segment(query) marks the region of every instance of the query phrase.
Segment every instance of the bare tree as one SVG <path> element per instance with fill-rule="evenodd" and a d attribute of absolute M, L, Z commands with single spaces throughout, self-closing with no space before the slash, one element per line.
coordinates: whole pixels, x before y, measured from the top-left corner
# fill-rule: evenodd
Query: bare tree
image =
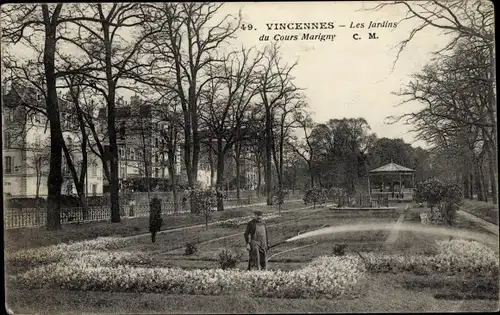
<path fill-rule="evenodd" d="M 121 89 L 133 89 L 130 84 L 123 84 L 124 80 L 140 80 L 143 75 L 151 72 L 150 68 L 155 65 L 157 59 L 145 57 L 147 39 L 161 32 L 164 23 L 152 24 L 154 17 L 149 10 L 150 5 L 133 3 L 125 4 L 90 4 L 79 12 L 84 16 L 83 21 L 73 22 L 79 35 L 78 40 L 74 40 L 75 44 L 82 50 L 88 53 L 93 63 L 101 65 L 103 69 L 86 74 L 87 78 L 86 84 L 102 95 L 106 105 L 107 113 L 106 117 L 107 123 L 107 131 L 109 150 L 103 150 L 100 156 L 105 156 L 105 164 L 109 164 L 109 176 L 111 200 L 111 222 L 120 222 L 117 131 L 116 120 L 116 103 L 117 91 Z M 119 34 L 132 31 L 135 36 L 130 40 L 126 40 Z"/>
<path fill-rule="evenodd" d="M 295 113 L 305 108 L 306 104 L 301 98 L 301 94 L 295 93 L 293 94 L 285 94 L 282 100 L 278 104 L 275 110 L 274 117 L 274 121 L 275 125 L 272 129 L 272 150 L 275 168 L 277 173 L 278 182 L 277 191 L 282 193 L 283 189 L 283 169 L 285 157 L 285 145 L 288 141 L 293 131 L 297 126 Z"/>
<path fill-rule="evenodd" d="M 492 118 L 491 113 L 497 111 L 491 106 L 488 73 L 484 71 L 488 66 L 488 50 L 476 43 L 458 43 L 452 55 L 436 58 L 432 63 L 425 67 L 422 73 L 414 75 L 413 79 L 398 95 L 405 98 L 402 103 L 417 101 L 426 106 L 420 110 L 396 117 L 396 121 L 405 118 L 407 123 L 414 125 L 413 129 L 421 139 L 436 145 L 453 142 L 461 143 L 460 137 L 471 139 L 470 150 L 476 150 L 478 141 L 483 142 L 481 153 L 475 163 L 482 163 L 485 153 L 488 157 L 489 169 L 495 170 L 494 153 L 496 149 L 495 135 L 496 129 L 496 118 Z M 490 173 L 490 183 L 494 193 L 496 190 L 496 170 Z M 476 180 L 482 176 L 478 169 L 475 173 Z M 482 185 L 476 184 L 478 190 L 485 190 L 478 187 Z M 497 203 L 495 195 L 492 200 Z M 486 199 L 481 195 L 481 199 Z"/>
<path fill-rule="evenodd" d="M 394 64 L 398 61 L 401 53 L 419 32 L 426 28 L 435 28 L 452 37 L 451 41 L 438 52 L 449 51 L 458 48 L 463 50 L 463 42 L 482 47 L 483 51 L 481 54 L 487 56 L 480 70 L 485 75 L 484 79 L 488 90 L 484 95 L 488 98 L 488 104 L 482 103 L 487 109 L 488 123 L 494 122 L 490 135 L 486 135 L 492 140 L 487 147 L 489 152 L 493 150 L 492 143 L 496 146 L 497 140 L 496 117 L 496 100 L 495 85 L 496 79 L 495 75 L 494 10 L 493 4 L 482 0 L 455 0 L 447 1 L 434 0 L 425 2 L 401 1 L 384 2 L 370 9 L 381 10 L 389 6 L 403 6 L 407 11 L 407 15 L 399 22 L 414 21 L 418 23 L 411 31 L 406 39 L 399 43 L 399 49 Z M 493 196 L 497 194 L 496 182 L 498 165 L 497 155 L 488 153 L 488 158 L 490 165 L 489 169 L 495 169 L 490 180 L 494 189 Z M 476 53 L 477 49 L 469 47 L 471 53 Z"/>
<path fill-rule="evenodd" d="M 49 124 L 51 139 L 51 149 L 50 168 L 48 177 L 47 230 L 61 229 L 60 220 L 62 173 L 61 175 L 63 138 L 59 116 L 59 102 L 57 92 L 57 79 L 63 77 L 68 72 L 56 70 L 56 60 L 59 56 L 57 42 L 69 41 L 65 35 L 68 31 L 68 24 L 81 18 L 73 15 L 76 5 L 67 5 L 63 10 L 63 4 L 15 4 L 8 6 L 2 6 L 2 39 L 4 44 L 11 45 L 20 45 L 35 52 L 37 56 L 37 62 L 28 62 L 28 67 L 36 64 L 43 65 L 43 76 L 39 78 L 41 93 L 44 97 L 46 102 L 45 111 Z"/>
<path fill-rule="evenodd" d="M 265 176 L 267 200 L 268 205 L 273 205 L 271 165 L 273 140 L 272 138 L 273 118 L 275 109 L 286 95 L 294 94 L 298 89 L 293 83 L 293 78 L 291 73 L 297 64 L 297 61 L 291 65 L 284 63 L 279 54 L 279 50 L 278 45 L 274 44 L 266 50 L 260 70 L 260 82 L 258 90 L 261 97 L 265 115 Z"/>
<path fill-rule="evenodd" d="M 224 181 L 224 165 L 227 154 L 233 147 L 235 143 L 241 142 L 243 133 L 242 126 L 249 114 L 249 110 L 252 100 L 257 94 L 255 69 L 262 58 L 262 54 L 257 53 L 254 59 L 250 57 L 252 50 L 248 50 L 242 49 L 241 52 L 233 53 L 226 57 L 223 64 L 209 72 L 213 80 L 211 80 L 203 94 L 205 101 L 205 107 L 201 114 L 201 120 L 208 131 L 206 143 L 215 154 L 217 162 L 217 178 L 216 185 L 219 190 L 221 189 Z M 217 199 L 218 212 L 223 210 L 223 200 L 220 193 Z M 237 173 L 239 170 L 239 159 L 237 162 Z"/>
<path fill-rule="evenodd" d="M 315 126 L 315 125 L 309 114 L 302 111 L 298 111 L 296 115 L 295 119 L 301 131 L 304 138 L 300 139 L 296 136 L 292 136 L 287 142 L 291 149 L 306 162 L 309 171 L 310 181 L 310 187 L 313 188 L 314 186 L 314 182 L 313 161 L 315 157 L 315 153 L 314 146 L 312 142 L 312 138 Z"/>
<path fill-rule="evenodd" d="M 235 32 L 239 27 L 240 19 L 235 23 L 230 23 L 231 15 L 226 16 L 217 21 L 214 20 L 222 4 L 204 3 L 164 3 L 156 5 L 157 17 L 166 22 L 165 31 L 150 41 L 150 50 L 152 54 L 168 60 L 166 65 L 157 70 L 153 83 L 176 92 L 180 101 L 183 115 L 183 122 L 184 158 L 189 186 L 193 188 L 197 180 L 200 147 L 199 114 L 200 96 L 205 85 L 213 79 L 205 71 L 209 65 L 220 60 L 215 55 L 216 50 L 232 37 Z M 193 206 L 191 211 L 196 211 Z"/>

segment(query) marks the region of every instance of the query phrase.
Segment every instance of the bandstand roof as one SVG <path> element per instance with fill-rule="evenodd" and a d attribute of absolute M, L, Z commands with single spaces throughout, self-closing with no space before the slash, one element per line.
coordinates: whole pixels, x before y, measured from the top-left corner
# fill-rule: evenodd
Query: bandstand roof
<path fill-rule="evenodd" d="M 390 163 L 385 165 L 369 171 L 370 174 L 379 173 L 379 174 L 386 173 L 410 173 L 415 172 L 415 170 L 396 164 L 392 162 Z"/>

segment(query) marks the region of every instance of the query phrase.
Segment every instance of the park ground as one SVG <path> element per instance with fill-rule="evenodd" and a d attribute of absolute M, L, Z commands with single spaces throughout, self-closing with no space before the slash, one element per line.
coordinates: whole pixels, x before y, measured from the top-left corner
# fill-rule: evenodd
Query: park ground
<path fill-rule="evenodd" d="M 479 291 L 472 295 L 462 279 L 439 275 L 432 278 L 403 272 L 395 273 L 372 273 L 365 294 L 357 298 L 336 300 L 256 298 L 236 295 L 229 296 L 174 295 L 146 293 L 89 292 L 47 289 L 30 290 L 12 285 L 7 287 L 6 294 L 7 307 L 15 313 L 212 313 L 337 312 L 439 312 L 457 311 L 462 312 L 493 311 L 498 310 L 498 292 Z M 244 225 L 229 227 L 222 226 L 216 222 L 226 219 L 251 215 L 254 210 L 259 209 L 266 213 L 278 213 L 277 207 L 255 206 L 215 213 L 210 225 L 206 229 L 203 218 L 186 214 L 166 217 L 164 229 L 153 245 L 147 232 L 147 218 L 126 219 L 116 225 L 105 222 L 75 225 L 65 225 L 61 231 L 49 232 L 39 228 L 5 231 L 5 250 L 10 251 L 28 247 L 39 247 L 63 242 L 78 241 L 102 236 L 129 237 L 131 241 L 125 251 L 144 254 L 151 258 L 150 267 L 215 268 L 218 262 L 217 256 L 222 248 L 244 253 L 238 268 L 243 269 L 247 266 L 243 239 Z M 268 220 L 271 245 L 298 234 L 328 226 L 343 226 L 363 223 L 380 224 L 394 224 L 394 230 L 372 231 L 350 231 L 311 239 L 307 238 L 277 246 L 270 251 L 269 269 L 296 270 L 317 256 L 331 255 L 334 244 L 340 243 L 347 244 L 346 252 L 432 253 L 434 241 L 448 238 L 407 231 L 398 231 L 396 223 L 419 223 L 419 213 L 429 211 L 425 208 L 417 208 L 409 204 L 394 204 L 394 209 L 380 210 L 354 210 L 306 207 L 300 202 L 286 203 L 280 217 Z M 468 217 L 458 214 L 457 228 L 486 233 L 498 239 L 498 228 L 495 235 L 486 225 L 498 222 L 498 212 L 493 205 L 466 200 L 462 209 L 476 218 L 473 222 Z M 189 256 L 184 255 L 185 243 L 194 243 L 199 251 Z M 7 268 L 7 274 L 17 273 L 30 266 Z M 470 298 L 463 299 L 468 293 Z"/>

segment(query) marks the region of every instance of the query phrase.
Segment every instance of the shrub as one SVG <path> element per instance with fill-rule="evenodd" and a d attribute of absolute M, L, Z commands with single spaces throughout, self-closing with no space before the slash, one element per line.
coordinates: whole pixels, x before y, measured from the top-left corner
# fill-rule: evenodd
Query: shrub
<path fill-rule="evenodd" d="M 12 198 L 8 199 L 7 206 L 8 204 L 8 208 L 34 208 L 39 207 L 37 206 L 43 207 L 47 204 L 45 199 L 40 197 L 38 198 L 25 198 L 19 197 L 21 198 Z"/>
<path fill-rule="evenodd" d="M 333 254 L 336 256 L 344 256 L 345 254 L 345 248 L 348 246 L 345 244 L 335 244 L 333 248 Z"/>
<path fill-rule="evenodd" d="M 232 269 L 236 268 L 238 263 L 240 262 L 243 255 L 242 253 L 235 253 L 230 250 L 224 249 L 219 253 L 219 259 L 218 263 L 220 268 L 224 270 L 227 269 Z"/>
<path fill-rule="evenodd" d="M 327 201 L 326 190 L 323 188 L 318 187 L 314 187 L 306 191 L 305 195 L 303 199 L 305 204 L 313 204 L 315 209 L 317 203 L 318 204 L 323 204 Z"/>
<path fill-rule="evenodd" d="M 456 213 L 462 200 L 461 188 L 458 185 L 451 183 L 446 184 L 434 179 L 430 179 L 426 181 L 418 183 L 415 188 L 415 202 L 420 203 L 425 202 L 431 210 L 431 214 L 430 221 L 436 223 L 443 223 L 449 225 L 453 225 L 456 217 Z"/>
<path fill-rule="evenodd" d="M 279 190 L 274 192 L 273 198 L 276 202 L 278 204 L 279 210 L 280 212 L 281 208 L 282 204 L 283 204 L 285 199 L 288 195 L 288 191 Z"/>
<path fill-rule="evenodd" d="M 195 254 L 198 250 L 195 244 L 191 243 L 187 243 L 186 246 L 185 251 L 185 255 L 187 256 Z"/>
<path fill-rule="evenodd" d="M 192 189 L 188 191 L 193 204 L 195 210 L 196 208 L 196 213 L 197 213 L 205 218 L 205 225 L 208 230 L 208 222 L 212 215 L 212 208 L 216 206 L 217 202 L 217 195 L 214 189 Z"/>
<path fill-rule="evenodd" d="M 344 192 L 342 188 L 331 187 L 327 192 L 327 197 L 331 200 L 335 200 L 344 195 Z"/>

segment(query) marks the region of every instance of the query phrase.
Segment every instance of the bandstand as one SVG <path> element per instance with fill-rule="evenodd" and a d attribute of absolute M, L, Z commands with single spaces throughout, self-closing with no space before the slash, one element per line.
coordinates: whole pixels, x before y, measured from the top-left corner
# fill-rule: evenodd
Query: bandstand
<path fill-rule="evenodd" d="M 368 188 L 370 199 L 376 199 L 383 196 L 387 196 L 389 200 L 398 200 L 400 201 L 413 199 L 413 191 L 415 184 L 415 170 L 397 164 L 392 162 L 389 164 L 379 167 L 368 172 Z M 376 181 L 378 185 L 374 185 Z"/>

